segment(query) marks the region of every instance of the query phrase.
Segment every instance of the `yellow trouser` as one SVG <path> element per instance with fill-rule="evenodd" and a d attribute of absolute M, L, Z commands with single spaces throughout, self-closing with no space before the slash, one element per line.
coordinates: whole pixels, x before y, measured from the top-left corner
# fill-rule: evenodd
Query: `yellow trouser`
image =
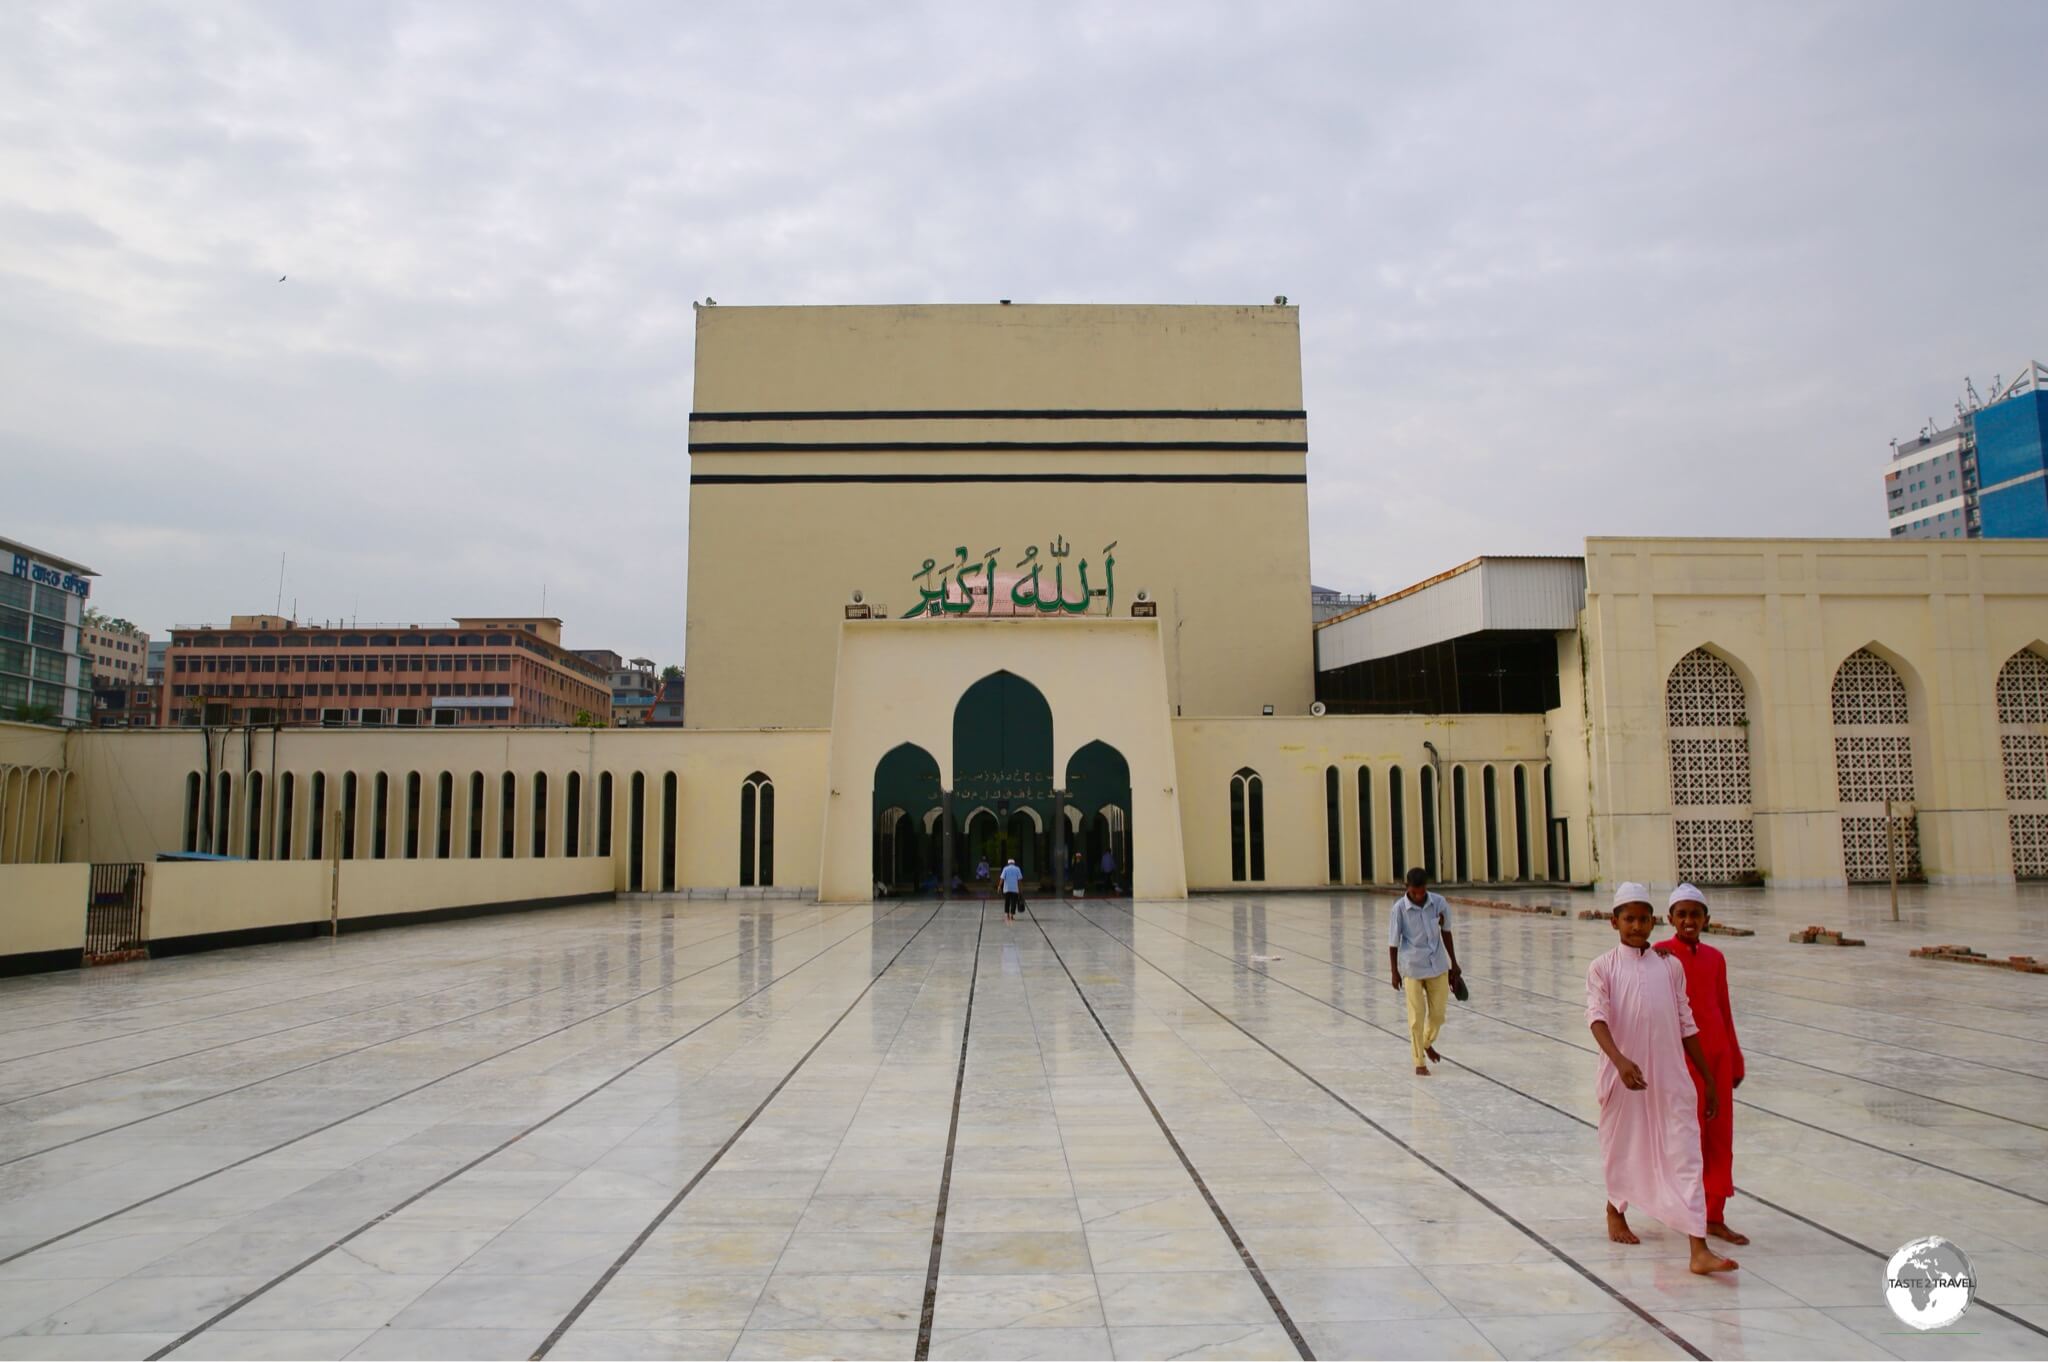
<path fill-rule="evenodd" d="M 1424 979 L 1403 976 L 1403 987 L 1407 1008 L 1407 1016 L 1415 1065 L 1422 1068 L 1426 1063 L 1426 1050 L 1438 1036 L 1445 1019 L 1450 991 L 1448 973 Z"/>

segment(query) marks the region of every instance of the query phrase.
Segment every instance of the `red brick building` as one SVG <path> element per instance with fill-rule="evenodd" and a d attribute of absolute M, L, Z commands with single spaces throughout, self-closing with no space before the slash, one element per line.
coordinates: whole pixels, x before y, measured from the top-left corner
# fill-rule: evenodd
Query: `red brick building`
<path fill-rule="evenodd" d="M 465 617 L 446 625 L 309 625 L 279 616 L 234 616 L 227 627 L 173 628 L 166 653 L 162 724 L 245 724 L 401 726 L 566 726 L 584 723 L 611 725 L 609 674 L 560 645 L 561 620 L 550 617 Z"/>

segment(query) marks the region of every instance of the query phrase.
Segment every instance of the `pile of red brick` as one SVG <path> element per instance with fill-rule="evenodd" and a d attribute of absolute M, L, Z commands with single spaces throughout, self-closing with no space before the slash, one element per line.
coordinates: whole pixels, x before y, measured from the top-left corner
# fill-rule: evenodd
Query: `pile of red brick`
<path fill-rule="evenodd" d="M 1595 909 L 1580 910 L 1577 916 L 1579 920 L 1610 921 L 1612 916 L 1611 912 L 1605 912 Z"/>
<path fill-rule="evenodd" d="M 2048 974 L 2048 964 L 2041 963 L 2031 956 L 2016 955 L 2003 958 L 1992 958 L 1963 945 L 1944 944 L 1913 949 L 1910 956 L 1983 965 L 2029 973 Z"/>
<path fill-rule="evenodd" d="M 1750 937 L 1755 935 L 1755 931 L 1749 928 L 1734 926 L 1717 921 L 1709 920 L 1704 929 L 1707 933 L 1738 937 Z"/>
<path fill-rule="evenodd" d="M 1837 931 L 1831 930 L 1819 925 L 1811 925 L 1790 934 L 1789 941 L 1798 944 L 1820 944 L 1861 947 L 1867 944 L 1862 939 L 1848 937 Z"/>
<path fill-rule="evenodd" d="M 1564 917 L 1569 915 L 1569 910 L 1561 906 L 1538 903 L 1529 903 L 1458 896 L 1446 896 L 1446 901 L 1453 904 L 1526 914 Z M 1595 914 L 1603 918 L 1606 914 Z"/>

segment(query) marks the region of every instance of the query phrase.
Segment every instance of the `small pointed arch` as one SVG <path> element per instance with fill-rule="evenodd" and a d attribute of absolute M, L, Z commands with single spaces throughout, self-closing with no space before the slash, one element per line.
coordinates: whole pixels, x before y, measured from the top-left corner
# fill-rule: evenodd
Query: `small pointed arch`
<path fill-rule="evenodd" d="M 1081 746 L 1068 759 L 1064 772 L 1065 787 L 1077 802 L 1088 808 L 1108 803 L 1128 804 L 1131 783 L 1129 762 L 1116 746 L 1097 738 Z"/>
<path fill-rule="evenodd" d="M 915 743 L 906 741 L 889 750 L 878 760 L 875 768 L 873 797 L 877 807 L 899 806 L 906 812 L 927 810 L 939 804 L 942 798 L 940 768 L 937 761 L 928 750 Z"/>
<path fill-rule="evenodd" d="M 1679 658 L 1666 676 L 1666 725 L 1676 728 L 1746 726 L 1750 720 L 1750 698 L 1753 688 L 1747 671 L 1726 652 L 1713 644 L 1700 644 Z"/>
<path fill-rule="evenodd" d="M 1229 794 L 1232 879 L 1238 882 L 1262 882 L 1265 878 L 1263 778 L 1253 768 L 1245 767 L 1232 774 L 1229 784 Z"/>
<path fill-rule="evenodd" d="M 1910 724 L 1914 710 L 1913 697 L 1920 687 L 1917 673 L 1895 652 L 1873 641 L 1847 655 L 1836 668 L 1831 681 L 1830 698 L 1834 724 L 1852 726 Z"/>
<path fill-rule="evenodd" d="M 952 784 L 956 788 L 979 772 L 1045 773 L 1042 778 L 1050 780 L 1054 747 L 1052 710 L 1042 691 L 1030 681 L 1008 670 L 998 670 L 983 677 L 964 690 L 953 712 Z"/>
<path fill-rule="evenodd" d="M 742 781 L 740 821 L 740 886 L 773 886 L 774 810 L 774 789 L 771 777 L 757 769 Z"/>
<path fill-rule="evenodd" d="M 2020 649 L 2007 659 L 2001 668 L 1996 681 L 1996 698 L 1999 722 L 2003 724 L 2048 724 L 2048 648 L 2036 641 Z"/>

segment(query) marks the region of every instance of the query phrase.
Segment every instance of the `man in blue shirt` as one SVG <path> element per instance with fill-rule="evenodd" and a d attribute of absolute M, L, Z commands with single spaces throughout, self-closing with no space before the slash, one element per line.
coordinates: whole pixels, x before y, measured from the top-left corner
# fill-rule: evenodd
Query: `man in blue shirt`
<path fill-rule="evenodd" d="M 1446 901 L 1428 890 L 1428 873 L 1418 866 L 1407 871 L 1405 892 L 1390 908 L 1388 943 L 1393 988 L 1404 993 L 1416 1075 L 1429 1076 L 1427 1062 L 1442 1062 L 1433 1045 L 1445 1019 L 1452 981 L 1459 977 Z"/>
<path fill-rule="evenodd" d="M 1013 919 L 1023 906 L 1021 891 L 1021 870 L 1014 859 L 1009 859 L 1001 872 L 1001 881 L 1004 897 L 1005 919 Z"/>

